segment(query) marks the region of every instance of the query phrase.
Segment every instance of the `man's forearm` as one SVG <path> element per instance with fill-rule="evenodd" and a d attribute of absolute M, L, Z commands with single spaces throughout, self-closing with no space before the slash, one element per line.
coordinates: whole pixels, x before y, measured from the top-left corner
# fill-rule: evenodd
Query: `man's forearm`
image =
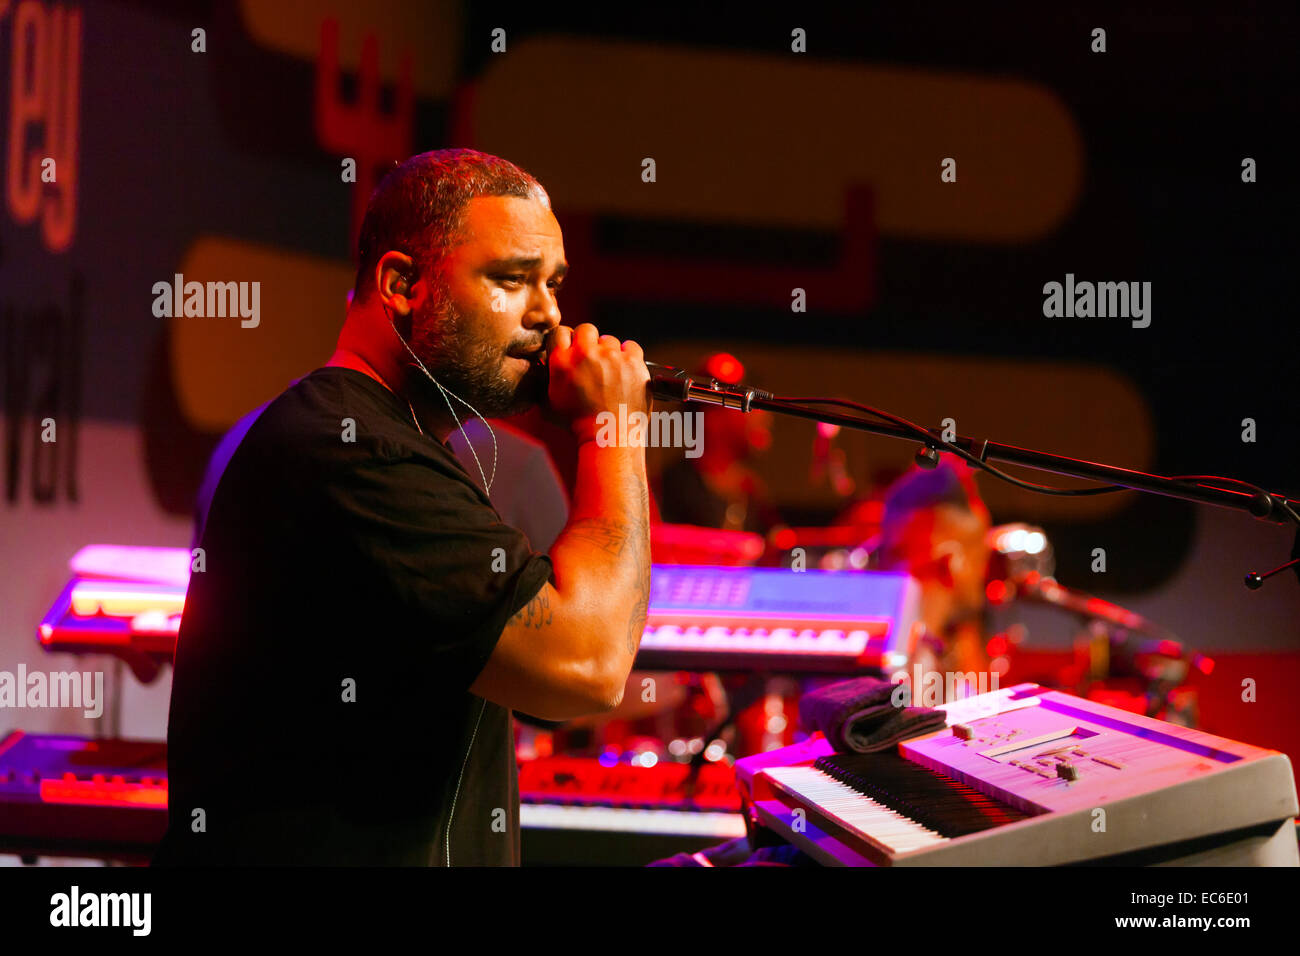
<path fill-rule="evenodd" d="M 585 619 L 593 653 L 625 673 L 630 670 L 644 627 L 650 587 L 649 508 L 644 448 L 600 447 L 594 440 L 580 444 L 571 518 L 550 552 L 556 575 L 556 591 Z"/>

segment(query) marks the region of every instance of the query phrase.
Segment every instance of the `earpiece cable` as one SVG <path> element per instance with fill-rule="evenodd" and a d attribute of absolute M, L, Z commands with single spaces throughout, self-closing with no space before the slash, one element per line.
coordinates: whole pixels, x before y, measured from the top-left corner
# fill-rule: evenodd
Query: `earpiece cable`
<path fill-rule="evenodd" d="M 474 459 L 485 487 L 485 491 L 490 495 L 497 468 L 498 448 L 494 432 L 487 420 L 469 403 L 437 382 L 398 331 L 390 313 L 390 322 L 396 335 L 420 369 L 438 389 L 448 408 Z M 493 444 L 492 478 L 488 479 L 484 472 L 476 450 L 451 404 L 449 396 L 456 399 L 482 421 L 489 433 Z M 417 429 L 424 434 L 422 429 L 408 400 Z"/>

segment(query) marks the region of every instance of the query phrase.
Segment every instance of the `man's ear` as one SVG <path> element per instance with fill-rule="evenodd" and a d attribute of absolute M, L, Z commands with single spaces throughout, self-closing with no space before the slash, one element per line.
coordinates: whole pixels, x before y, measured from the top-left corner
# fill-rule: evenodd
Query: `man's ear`
<path fill-rule="evenodd" d="M 946 588 L 952 588 L 955 584 L 955 579 L 952 567 L 954 556 L 951 552 L 946 552 L 940 556 L 936 564 L 936 576 L 940 584 Z"/>
<path fill-rule="evenodd" d="M 395 314 L 407 315 L 411 310 L 410 300 L 415 296 L 415 288 L 418 282 L 415 264 L 409 255 L 396 251 L 389 251 L 376 263 L 376 281 L 378 294 L 382 302 Z"/>
<path fill-rule="evenodd" d="M 936 548 L 933 561 L 934 575 L 936 579 L 943 587 L 950 588 L 955 585 L 955 572 L 964 560 L 959 543 L 954 541 L 944 541 Z"/>

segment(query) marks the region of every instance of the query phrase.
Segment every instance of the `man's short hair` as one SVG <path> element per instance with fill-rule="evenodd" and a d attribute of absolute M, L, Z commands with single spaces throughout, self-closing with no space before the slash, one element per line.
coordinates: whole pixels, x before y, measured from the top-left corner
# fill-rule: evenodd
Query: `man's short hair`
<path fill-rule="evenodd" d="M 385 253 L 394 250 L 410 255 L 419 270 L 440 258 L 459 241 L 468 203 L 473 198 L 503 196 L 535 199 L 550 205 L 546 192 L 534 177 L 506 159 L 472 149 L 444 149 L 414 155 L 387 173 L 370 197 L 358 239 L 358 267 L 354 285 L 354 300 L 364 300 L 369 294 L 376 265 Z"/>

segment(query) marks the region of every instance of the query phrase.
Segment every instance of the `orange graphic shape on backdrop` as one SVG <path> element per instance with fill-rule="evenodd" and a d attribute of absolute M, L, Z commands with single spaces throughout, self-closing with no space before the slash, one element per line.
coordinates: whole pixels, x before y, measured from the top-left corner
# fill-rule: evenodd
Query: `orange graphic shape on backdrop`
<path fill-rule="evenodd" d="M 454 141 L 505 156 L 525 166 L 546 185 L 558 206 L 640 218 L 837 228 L 846 191 L 854 184 L 871 184 L 877 198 L 876 221 L 881 234 L 924 239 L 1009 243 L 1027 242 L 1050 234 L 1074 208 L 1083 177 L 1082 141 L 1074 119 L 1059 97 L 1040 85 L 1011 79 L 777 57 L 559 37 L 521 39 L 506 56 L 494 57 L 472 91 L 458 99 Z M 940 182 L 941 161 L 956 159 L 957 181 Z M 655 159 L 657 182 L 641 181 L 642 160 Z"/>
<path fill-rule="evenodd" d="M 333 352 L 346 310 L 346 297 L 356 273 L 350 264 L 222 237 L 201 237 L 189 247 L 176 271 L 184 275 L 184 282 L 260 282 L 260 311 L 256 327 L 243 328 L 239 317 L 175 317 L 168 319 L 171 372 L 182 416 L 193 429 L 211 432 L 222 432 L 248 411 L 284 390 L 292 380 L 323 364 Z"/>
<path fill-rule="evenodd" d="M 256 0 L 239 0 L 240 15 L 249 35 L 260 45 L 309 63 L 315 63 L 319 52 L 321 23 L 329 18 L 337 22 L 341 32 L 340 61 L 342 69 L 351 73 L 359 70 L 363 36 L 373 32 L 380 40 L 379 75 L 386 81 L 395 81 L 402 49 L 414 54 L 412 78 L 416 94 L 423 98 L 443 99 L 453 91 L 460 60 L 461 4 L 455 0 L 424 0 L 416 4 L 405 0 L 369 0 L 364 5 L 347 0 L 277 0 L 273 3 Z"/>

